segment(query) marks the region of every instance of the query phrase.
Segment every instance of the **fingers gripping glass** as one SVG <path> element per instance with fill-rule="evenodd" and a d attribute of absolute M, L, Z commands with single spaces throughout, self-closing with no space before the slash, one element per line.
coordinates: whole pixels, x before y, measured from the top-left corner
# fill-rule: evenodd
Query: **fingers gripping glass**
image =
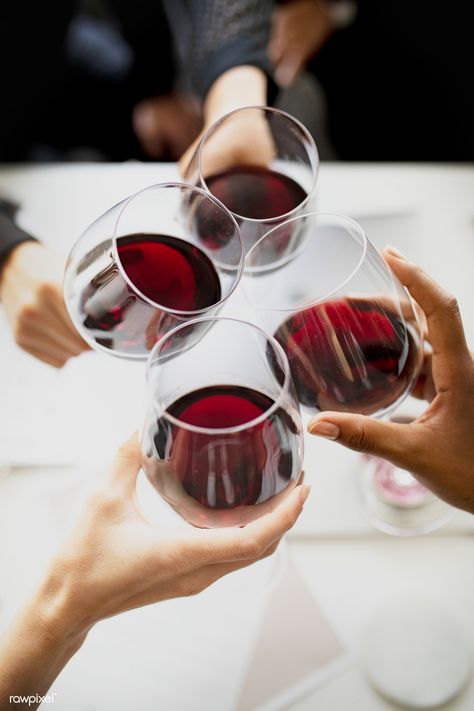
<path fill-rule="evenodd" d="M 284 255 L 279 254 L 278 247 L 286 233 L 285 223 L 269 232 L 247 253 L 243 288 L 260 315 L 261 323 L 283 347 L 288 357 L 300 403 L 310 414 L 331 410 L 381 417 L 393 412 L 410 393 L 418 377 L 423 357 L 423 339 L 414 303 L 357 223 L 341 215 L 314 213 L 293 219 L 302 223 L 298 240 L 289 243 Z M 450 508 L 415 480 L 408 471 L 403 471 L 376 457 L 365 455 L 359 458 L 357 483 L 365 509 L 372 523 L 384 532 L 400 535 L 415 535 L 433 530 L 448 520 L 451 514 Z"/>

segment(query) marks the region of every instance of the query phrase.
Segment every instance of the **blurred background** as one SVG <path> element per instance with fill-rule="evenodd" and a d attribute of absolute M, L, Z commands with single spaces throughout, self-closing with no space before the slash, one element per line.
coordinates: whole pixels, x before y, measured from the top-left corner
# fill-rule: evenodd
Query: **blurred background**
<path fill-rule="evenodd" d="M 277 2 L 237 0 L 230 4 L 219 0 L 197 2 L 179 0 L 66 0 L 52 4 L 2 2 L 0 21 L 3 102 L 0 117 L 0 161 L 128 160 L 177 160 L 197 136 L 202 126 L 202 108 L 209 86 L 203 86 L 202 77 L 216 61 L 221 43 L 237 38 L 233 63 L 255 63 L 267 73 L 270 102 L 300 118 L 312 132 L 323 159 L 365 161 L 472 161 L 474 157 L 472 82 L 473 54 L 469 3 L 453 0 L 449 3 L 415 0 L 409 4 L 391 0 L 290 0 Z M 261 53 L 240 51 L 251 43 Z M 228 29 L 224 38 L 220 25 Z"/>

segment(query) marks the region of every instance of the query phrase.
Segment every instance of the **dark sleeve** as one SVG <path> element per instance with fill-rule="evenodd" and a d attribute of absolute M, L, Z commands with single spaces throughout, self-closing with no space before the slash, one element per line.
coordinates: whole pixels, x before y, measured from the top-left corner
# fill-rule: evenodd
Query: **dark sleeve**
<path fill-rule="evenodd" d="M 255 66 L 264 71 L 269 79 L 269 93 L 274 95 L 274 88 L 271 69 L 267 54 L 270 29 L 271 15 L 273 4 L 272 0 L 240 0 L 234 3 L 227 0 L 186 0 L 191 25 L 188 67 L 192 74 L 195 86 L 199 94 L 204 97 L 215 80 L 224 72 L 236 66 L 247 65 Z"/>
<path fill-rule="evenodd" d="M 11 251 L 18 245 L 23 242 L 35 239 L 16 224 L 14 219 L 19 206 L 5 199 L 0 198 L 0 272 Z"/>

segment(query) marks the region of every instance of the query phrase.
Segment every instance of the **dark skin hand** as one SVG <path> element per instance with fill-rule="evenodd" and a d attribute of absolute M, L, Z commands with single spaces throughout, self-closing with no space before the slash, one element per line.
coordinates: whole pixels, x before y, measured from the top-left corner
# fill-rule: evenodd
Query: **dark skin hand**
<path fill-rule="evenodd" d="M 379 456 L 409 471 L 425 486 L 453 506 L 474 513 L 474 359 L 468 348 L 457 301 L 414 263 L 408 260 L 396 250 L 389 248 L 384 254 L 386 261 L 420 307 L 426 317 L 427 339 L 433 351 L 426 353 L 423 369 L 413 394 L 429 402 L 427 409 L 413 423 L 403 424 L 376 420 L 366 416 L 335 412 L 323 412 L 309 423 L 308 430 L 312 434 L 334 440 L 351 449 Z"/>

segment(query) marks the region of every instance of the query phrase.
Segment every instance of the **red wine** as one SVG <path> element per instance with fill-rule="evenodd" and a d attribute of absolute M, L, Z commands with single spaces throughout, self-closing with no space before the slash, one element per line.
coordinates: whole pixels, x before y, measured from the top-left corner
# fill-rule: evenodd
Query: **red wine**
<path fill-rule="evenodd" d="M 220 285 L 219 278 L 211 261 L 204 252 L 195 245 L 175 237 L 160 235 L 143 235 L 124 236 L 118 240 L 118 254 L 124 271 L 137 289 L 156 304 L 178 311 L 197 311 L 220 301 Z"/>
<path fill-rule="evenodd" d="M 159 491 L 184 518 L 195 525 L 203 527 L 244 523 L 259 515 L 257 511 L 243 511 L 241 507 L 250 507 L 263 502 L 287 488 L 298 475 L 300 438 L 298 426 L 286 410 L 278 407 L 250 428 L 244 425 L 265 414 L 275 404 L 272 399 L 259 391 L 234 385 L 215 385 L 193 391 L 179 398 L 167 408 L 168 414 L 188 425 L 208 429 L 242 427 L 238 432 L 208 432 L 192 431 L 171 423 L 165 416 L 152 424 L 145 450 L 149 449 L 145 465 L 146 472 Z"/>
<path fill-rule="evenodd" d="M 384 409 L 396 401 L 412 383 L 417 367 L 417 350 L 411 332 L 399 316 L 375 301 L 348 298 L 335 301 L 328 301 L 302 311 L 288 319 L 275 333 L 276 340 L 281 344 L 288 356 L 295 386 L 301 404 L 319 410 L 333 410 L 357 412 L 368 414 Z"/>
<path fill-rule="evenodd" d="M 297 207 L 307 198 L 307 194 L 302 187 L 287 175 L 260 166 L 237 166 L 206 178 L 208 189 L 214 195 L 230 210 L 234 213 L 240 225 L 244 246 L 248 249 L 264 234 L 268 231 L 269 227 L 261 224 L 243 221 L 238 217 L 256 220 L 266 220 L 283 216 Z M 273 222 L 271 226 L 276 226 L 277 222 Z M 212 245 L 213 236 L 209 236 Z M 218 236 L 214 236 L 214 240 L 218 240 Z"/>
<path fill-rule="evenodd" d="M 133 234 L 117 239 L 117 249 L 123 270 L 136 289 L 158 306 L 152 306 L 138 296 L 126 281 L 115 263 L 102 270 L 91 282 L 84 292 L 81 301 L 83 324 L 97 343 L 114 350 L 119 350 L 128 353 L 146 353 L 163 334 L 183 321 L 183 317 L 160 309 L 160 305 L 172 311 L 194 311 L 209 307 L 221 300 L 221 289 L 219 276 L 212 262 L 204 252 L 193 244 L 172 236 L 152 234 Z"/>
<path fill-rule="evenodd" d="M 238 215 L 247 218 L 262 220 L 273 218 L 284 215 L 299 205 L 308 196 L 304 189 L 287 175 L 260 166 L 237 166 L 220 173 L 210 176 L 206 180 L 210 192 L 223 202 L 229 210 Z"/>

